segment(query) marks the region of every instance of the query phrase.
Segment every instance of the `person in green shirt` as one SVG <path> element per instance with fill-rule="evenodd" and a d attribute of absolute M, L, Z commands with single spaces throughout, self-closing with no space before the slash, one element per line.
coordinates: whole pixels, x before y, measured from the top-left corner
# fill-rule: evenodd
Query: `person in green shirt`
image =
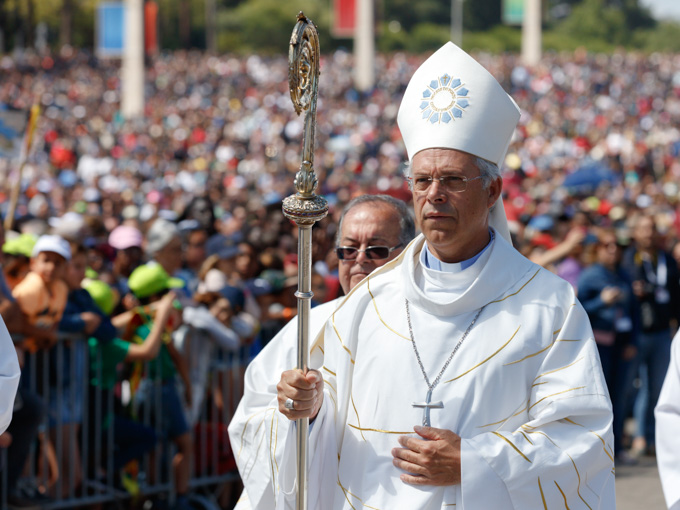
<path fill-rule="evenodd" d="M 178 510 L 190 508 L 186 496 L 189 489 L 190 467 L 193 445 L 190 429 L 175 383 L 177 373 L 184 382 L 186 403 L 191 406 L 191 388 L 187 363 L 171 342 L 170 332 L 178 327 L 181 321 L 181 316 L 176 306 L 172 306 L 166 313 L 160 314 L 161 309 L 160 304 L 153 317 L 149 308 L 165 299 L 170 301 L 171 290 L 184 287 L 184 282 L 177 278 L 170 277 L 160 264 L 152 262 L 137 268 L 131 273 L 128 283 L 130 289 L 143 306 L 138 308 L 129 324 L 128 328 L 133 344 L 143 345 L 150 341 L 157 342 L 159 336 L 161 345 L 156 357 L 148 362 L 146 372 L 139 382 L 135 395 L 135 405 L 138 416 L 148 419 L 158 432 L 175 443 L 177 450 L 172 462 L 177 499 L 174 508 Z M 178 303 L 173 299 L 173 304 Z"/>
<path fill-rule="evenodd" d="M 90 424 L 95 427 L 91 437 L 92 447 L 103 443 L 103 438 L 109 427 L 113 424 L 114 459 L 113 466 L 116 473 L 133 459 L 139 459 L 152 448 L 157 441 L 157 437 L 153 429 L 120 414 L 108 412 L 108 403 L 118 378 L 118 368 L 121 363 L 143 362 L 155 360 L 161 348 L 163 334 L 148 334 L 142 343 L 132 343 L 119 338 L 106 342 L 102 342 L 92 336 L 88 341 L 90 354 L 90 384 L 93 389 L 90 393 L 90 407 L 91 413 Z M 168 292 L 158 303 L 155 313 L 156 323 L 165 324 L 173 310 L 173 304 L 176 297 L 175 292 Z M 96 428 L 97 414 L 101 417 L 99 422 L 101 426 Z M 97 403 L 97 390 L 99 394 L 99 407 Z M 163 332 L 159 325 L 158 331 Z"/>

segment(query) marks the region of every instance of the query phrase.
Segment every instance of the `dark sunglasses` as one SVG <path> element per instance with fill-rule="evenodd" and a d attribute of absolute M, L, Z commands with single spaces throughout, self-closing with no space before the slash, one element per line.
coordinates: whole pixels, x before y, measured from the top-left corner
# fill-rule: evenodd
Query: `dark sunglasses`
<path fill-rule="evenodd" d="M 335 251 L 339 260 L 355 260 L 361 252 L 365 253 L 366 257 L 371 260 L 379 260 L 388 258 L 392 251 L 401 247 L 404 243 L 400 243 L 394 247 L 382 246 L 370 246 L 363 250 L 361 250 L 355 247 L 336 247 Z"/>

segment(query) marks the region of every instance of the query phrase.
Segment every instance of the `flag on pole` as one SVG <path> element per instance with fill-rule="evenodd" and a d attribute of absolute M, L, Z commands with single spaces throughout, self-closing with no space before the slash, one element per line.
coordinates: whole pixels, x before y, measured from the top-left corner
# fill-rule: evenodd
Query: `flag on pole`
<path fill-rule="evenodd" d="M 21 146 L 17 176 L 11 191 L 10 201 L 6 212 L 4 225 L 6 230 L 11 230 L 20 193 L 23 171 L 24 167 L 28 158 L 34 137 L 34 132 L 37 125 L 37 121 L 40 113 L 40 108 L 38 104 L 34 104 L 31 108 L 29 113 L 22 145 Z"/>
<path fill-rule="evenodd" d="M 502 20 L 505 25 L 515 25 L 517 26 L 522 25 L 524 17 L 524 0 L 503 0 L 502 5 Z"/>
<path fill-rule="evenodd" d="M 18 157 L 21 150 L 22 135 L 25 133 L 29 115 L 27 111 L 22 109 L 15 109 L 3 106 L 0 106 L 0 156 L 7 159 Z"/>
<path fill-rule="evenodd" d="M 354 37 L 356 22 L 356 0 L 333 0 L 333 21 L 331 31 L 332 35 L 337 38 L 350 38 Z"/>
<path fill-rule="evenodd" d="M 29 116 L 28 123 L 26 130 L 24 145 L 24 157 L 22 157 L 22 161 L 27 158 L 31 148 L 33 141 L 33 137 L 35 130 L 40 113 L 40 106 L 37 104 L 35 104 L 31 107 Z"/>

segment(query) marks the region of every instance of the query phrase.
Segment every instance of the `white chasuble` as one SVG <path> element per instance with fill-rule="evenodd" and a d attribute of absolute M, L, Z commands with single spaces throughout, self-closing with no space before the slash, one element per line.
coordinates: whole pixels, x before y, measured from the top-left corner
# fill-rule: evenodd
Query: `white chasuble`
<path fill-rule="evenodd" d="M 524 258 L 499 236 L 472 267 L 474 280 L 448 301 L 445 291 L 435 292 L 418 258 L 425 239 L 421 235 L 396 259 L 375 271 L 352 291 L 332 315 L 311 351 L 325 378 L 324 403 L 310 435 L 309 499 L 313 509 L 330 510 L 371 508 L 381 510 L 485 510 L 492 508 L 538 509 L 553 508 L 615 509 L 614 474 L 610 405 L 590 325 L 569 284 Z M 462 484 L 445 487 L 410 486 L 400 481 L 401 471 L 393 465 L 391 452 L 399 435 L 414 434 L 412 426 L 421 424 L 424 411 L 411 405 L 425 400 L 427 388 L 413 349 L 406 318 L 405 297 L 409 304 L 415 340 L 427 375 L 432 382 L 481 307 L 482 311 L 432 393 L 432 401 L 443 401 L 443 408 L 430 410 L 431 426 L 451 430 L 461 436 Z M 276 480 L 277 508 L 294 508 L 294 439 L 292 427 L 282 430 L 283 416 L 269 434 L 279 439 L 264 446 L 279 468 Z M 255 494 L 245 483 L 253 508 L 274 508 L 253 504 Z"/>

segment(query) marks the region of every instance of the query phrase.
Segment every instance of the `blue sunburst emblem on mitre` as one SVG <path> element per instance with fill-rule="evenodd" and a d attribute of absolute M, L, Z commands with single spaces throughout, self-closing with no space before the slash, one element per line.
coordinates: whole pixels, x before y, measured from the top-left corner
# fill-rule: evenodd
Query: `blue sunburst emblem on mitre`
<path fill-rule="evenodd" d="M 422 114 L 422 118 L 433 124 L 447 124 L 454 120 L 462 117 L 465 109 L 469 106 L 468 89 L 464 87 L 460 79 L 445 74 L 436 79 L 431 81 L 427 87 L 423 92 L 420 107 Z"/>

